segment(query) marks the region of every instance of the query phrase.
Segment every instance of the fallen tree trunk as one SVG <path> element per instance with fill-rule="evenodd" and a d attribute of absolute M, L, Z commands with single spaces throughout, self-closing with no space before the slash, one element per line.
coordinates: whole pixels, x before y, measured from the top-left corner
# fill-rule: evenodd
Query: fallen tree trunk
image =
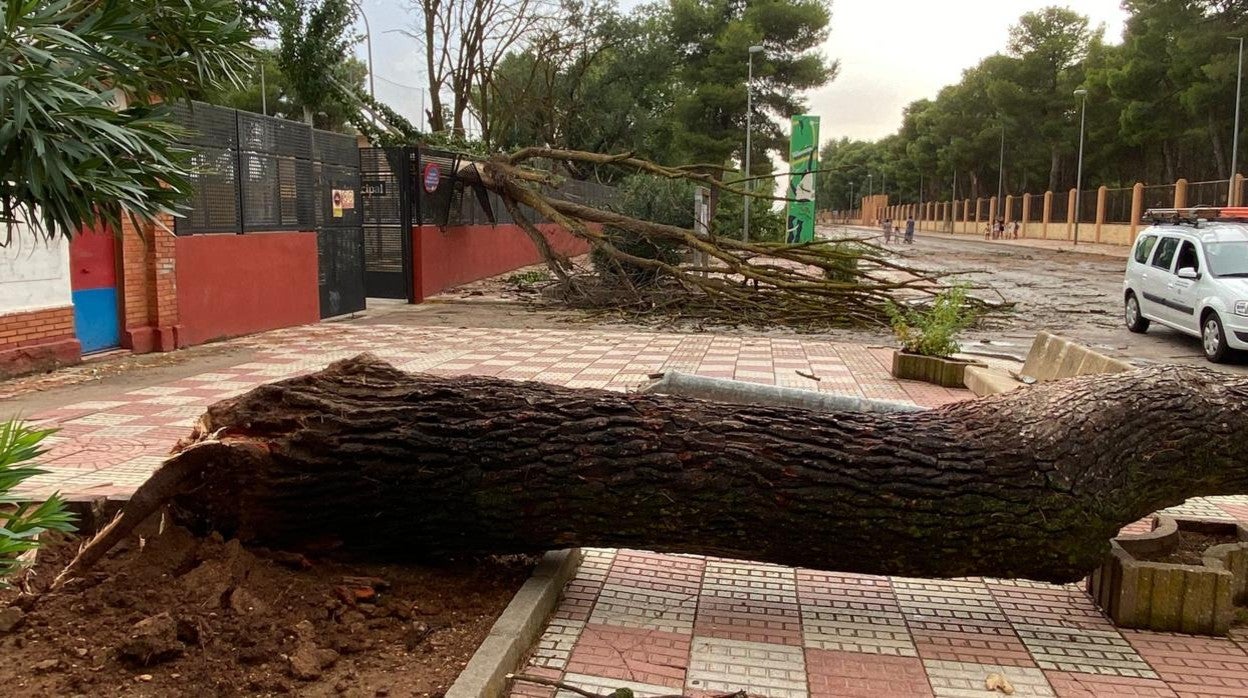
<path fill-rule="evenodd" d="M 470 552 L 508 553 L 587 545 L 712 554 L 839 571 L 941 577 L 980 575 L 1066 582 L 1076 580 L 1100 563 L 1111 537 L 1125 524 L 1192 496 L 1248 492 L 1248 382 L 1197 368 L 1169 367 L 1079 378 L 932 410 L 907 413 L 820 413 L 791 408 L 729 405 L 679 398 L 572 389 L 478 377 L 446 378 L 406 374 L 365 355 L 337 363 L 321 372 L 264 386 L 210 407 L 191 439 L 135 496 L 133 520 L 147 515 L 137 509 L 172 497 L 173 518 L 200 531 L 214 529 L 254 544 L 291 548 L 332 539 L 357 553 L 405 558 Z"/>

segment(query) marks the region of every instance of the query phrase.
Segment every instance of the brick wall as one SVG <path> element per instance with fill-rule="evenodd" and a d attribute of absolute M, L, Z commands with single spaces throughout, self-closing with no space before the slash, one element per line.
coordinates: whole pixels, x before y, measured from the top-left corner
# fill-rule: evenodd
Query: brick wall
<path fill-rule="evenodd" d="M 73 306 L 67 306 L 0 315 L 0 377 L 51 369 L 61 365 L 76 363 L 81 357 L 80 345 L 74 334 Z"/>
<path fill-rule="evenodd" d="M 124 324 L 122 335 L 122 345 L 138 353 L 157 351 L 171 351 L 186 344 L 179 339 L 176 278 L 176 237 L 172 234 L 173 218 L 168 216 L 161 225 L 146 225 L 140 232 L 127 217 L 123 219 L 121 252 L 122 260 L 122 300 Z"/>

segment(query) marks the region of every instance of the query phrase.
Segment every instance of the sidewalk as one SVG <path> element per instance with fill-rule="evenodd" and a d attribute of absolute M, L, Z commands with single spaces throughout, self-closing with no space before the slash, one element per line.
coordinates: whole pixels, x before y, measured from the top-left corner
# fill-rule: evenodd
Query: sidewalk
<path fill-rule="evenodd" d="M 990 245 L 1025 248 L 1067 253 L 1076 253 L 1126 259 L 1130 250 L 1130 246 L 1090 243 L 1079 243 L 1077 246 L 1066 240 L 1025 238 L 990 240 L 980 235 L 946 233 L 927 230 L 917 230 L 916 239 L 923 238 L 974 242 Z M 846 225 L 840 226 L 867 233 L 883 235 L 879 229 L 864 226 Z"/>
<path fill-rule="evenodd" d="M 175 442 L 186 435 L 208 404 L 242 393 L 260 384 L 318 370 L 332 361 L 370 351 L 406 371 L 426 371 L 440 375 L 473 374 L 520 380 L 536 380 L 576 388 L 635 389 L 647 382 L 647 374 L 669 370 L 933 406 L 971 397 L 969 392 L 895 379 L 888 373 L 892 350 L 806 339 L 656 333 L 652 332 L 548 329 L 542 330 L 418 327 L 389 324 L 361 324 L 348 322 L 307 326 L 236 340 L 257 349 L 246 360 L 232 365 L 215 362 L 211 369 L 169 381 L 138 384 L 105 398 L 80 401 L 68 397 L 55 407 L 25 417 L 61 430 L 47 442 L 52 448 L 40 462 L 49 472 L 25 483 L 24 493 L 43 496 L 57 490 L 70 498 L 127 497 L 158 466 Z M 818 382 L 799 375 L 798 371 L 821 378 Z M 60 392 L 74 396 L 72 387 Z"/>

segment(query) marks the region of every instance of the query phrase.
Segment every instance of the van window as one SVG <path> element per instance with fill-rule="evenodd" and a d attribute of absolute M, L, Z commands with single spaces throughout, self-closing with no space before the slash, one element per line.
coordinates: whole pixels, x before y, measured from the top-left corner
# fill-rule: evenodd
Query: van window
<path fill-rule="evenodd" d="M 1134 254 L 1134 258 L 1136 262 L 1143 264 L 1148 262 L 1149 255 L 1156 243 L 1157 239 L 1156 235 L 1147 235 L 1141 237 L 1136 246 Z"/>
<path fill-rule="evenodd" d="M 1191 268 L 1198 272 L 1200 271 L 1198 256 L 1195 246 L 1191 241 L 1184 241 L 1178 254 L 1178 260 L 1174 270 L 1186 268 Z"/>
<path fill-rule="evenodd" d="M 1171 269 L 1172 263 L 1179 244 L 1179 239 L 1170 237 L 1165 237 L 1160 240 L 1157 246 L 1152 262 L 1152 266 L 1167 270 Z"/>

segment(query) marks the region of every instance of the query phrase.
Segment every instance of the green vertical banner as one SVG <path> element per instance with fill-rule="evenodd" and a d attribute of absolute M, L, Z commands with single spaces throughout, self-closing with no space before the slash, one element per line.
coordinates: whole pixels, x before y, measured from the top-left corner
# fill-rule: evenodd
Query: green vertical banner
<path fill-rule="evenodd" d="M 787 222 L 787 242 L 791 244 L 813 241 L 815 224 L 815 178 L 818 167 L 819 127 L 819 117 L 812 115 L 795 115 L 791 121 L 790 178 L 787 196 L 789 200 Z"/>

